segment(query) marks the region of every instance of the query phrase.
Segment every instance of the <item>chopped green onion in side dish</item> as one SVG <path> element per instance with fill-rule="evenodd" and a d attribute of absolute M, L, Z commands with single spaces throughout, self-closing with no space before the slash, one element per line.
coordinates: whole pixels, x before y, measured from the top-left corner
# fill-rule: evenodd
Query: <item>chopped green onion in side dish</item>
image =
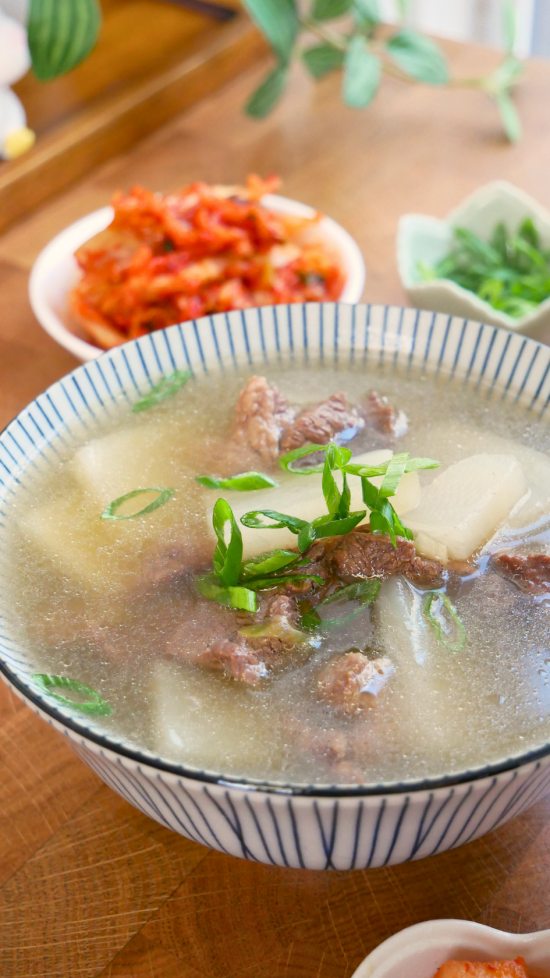
<path fill-rule="evenodd" d="M 100 519 L 107 520 L 119 520 L 134 519 L 151 513 L 166 503 L 175 494 L 175 489 L 169 488 L 150 487 L 152 488 L 138 489 L 128 493 L 116 499 L 109 504 L 100 516 Z M 119 515 L 118 511 L 127 501 L 145 494 L 150 494 L 158 492 L 158 496 L 150 503 L 143 508 L 133 513 Z"/>
<path fill-rule="evenodd" d="M 429 591 L 424 597 L 422 603 L 422 611 L 428 623 L 431 627 L 440 643 L 449 651 L 458 652 L 464 648 L 467 640 L 466 630 L 453 604 L 445 593 L 438 591 Z M 443 611 L 447 611 L 451 621 L 447 621 Z M 433 606 L 437 600 L 435 610 Z M 453 642 L 453 634 L 455 639 Z"/>
<path fill-rule="evenodd" d="M 69 678 L 45 674 L 33 674 L 32 679 L 40 686 L 43 691 L 62 704 L 73 707 L 91 716 L 106 716 L 112 713 L 112 708 L 94 689 L 78 681 Z M 64 689 L 88 698 L 82 701 L 74 700 L 53 691 L 57 688 Z"/>
<path fill-rule="evenodd" d="M 357 616 L 377 598 L 381 583 L 379 577 L 354 583 L 341 588 L 322 601 L 312 610 L 302 616 L 301 623 L 304 628 L 311 629 L 327 629 L 345 624 Z M 346 603 L 351 601 L 359 601 L 359 608 L 342 618 L 336 617 L 322 618 L 318 610 L 337 604 Z"/>
<path fill-rule="evenodd" d="M 191 369 L 183 371 L 177 370 L 171 374 L 162 378 L 146 395 L 135 403 L 132 408 L 133 413 L 139 413 L 152 407 L 164 400 L 173 396 L 185 385 L 192 375 Z"/>
<path fill-rule="evenodd" d="M 502 222 L 496 225 L 488 243 L 466 228 L 455 228 L 453 244 L 450 253 L 432 267 L 419 262 L 418 271 L 422 280 L 447 279 L 474 293 L 493 307 L 514 318 L 520 318 L 535 310 L 541 303 L 550 297 L 550 249 L 543 247 L 539 233 L 529 217 L 519 227 L 515 234 L 510 232 Z"/>
<path fill-rule="evenodd" d="M 278 487 L 279 484 L 269 476 L 259 472 L 253 471 L 248 471 L 237 475 L 222 479 L 211 476 L 202 476 L 196 477 L 195 481 L 200 484 L 210 489 L 217 490 L 223 489 L 228 490 L 245 491 L 249 491 L 267 488 Z"/>

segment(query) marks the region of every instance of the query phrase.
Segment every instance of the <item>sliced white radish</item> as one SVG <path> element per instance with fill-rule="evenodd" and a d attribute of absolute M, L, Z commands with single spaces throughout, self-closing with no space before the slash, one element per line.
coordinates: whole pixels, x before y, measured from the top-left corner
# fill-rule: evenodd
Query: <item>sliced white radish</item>
<path fill-rule="evenodd" d="M 161 660 L 154 663 L 152 681 L 153 718 L 157 750 L 163 756 L 204 769 L 219 770 L 233 774 L 253 773 L 262 776 L 281 763 L 283 751 L 282 736 L 277 734 L 276 723 L 265 722 L 264 709 L 248 688 L 241 684 L 226 682 L 212 673 L 184 665 L 176 660 Z"/>
<path fill-rule="evenodd" d="M 448 559 L 466 559 L 482 546 L 509 515 L 513 508 L 527 491 L 527 481 L 522 467 L 513 455 L 479 454 L 461 460 L 440 473 L 422 493 L 420 501 L 414 512 L 407 514 L 407 524 L 415 535 L 417 549 L 423 554 L 443 559 L 446 550 Z"/>

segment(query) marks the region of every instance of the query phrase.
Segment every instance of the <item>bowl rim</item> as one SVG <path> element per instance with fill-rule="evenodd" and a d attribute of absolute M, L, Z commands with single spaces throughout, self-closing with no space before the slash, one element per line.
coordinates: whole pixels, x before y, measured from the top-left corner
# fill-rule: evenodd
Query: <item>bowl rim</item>
<path fill-rule="evenodd" d="M 85 723 L 65 714 L 48 699 L 43 697 L 4 661 L 4 652 L 0 648 L 0 675 L 26 703 L 68 737 L 101 752 L 111 753 L 118 759 L 171 775 L 205 783 L 275 794 L 312 797 L 375 797 L 418 793 L 468 784 L 513 772 L 550 756 L 550 740 L 531 749 L 513 754 L 499 760 L 445 775 L 416 778 L 392 782 L 375 782 L 359 784 L 303 784 L 229 775 L 167 760 L 146 749 L 140 749 L 119 739 L 119 735 L 114 736 L 90 728 Z M 368 323 L 372 310 L 382 312 L 385 324 L 390 310 L 400 314 L 399 343 L 402 337 L 401 328 L 405 314 L 410 313 L 416 321 L 414 339 L 421 314 L 433 317 L 428 340 L 430 344 L 436 316 L 446 321 L 444 348 L 447 342 L 453 318 L 459 334 L 461 348 L 467 323 L 478 327 L 477 350 L 483 329 L 489 329 L 493 335 L 492 346 L 497 333 L 506 337 L 506 349 L 515 333 L 456 317 L 397 306 L 335 303 L 306 303 L 287 306 L 276 306 L 247 310 L 240 313 L 220 314 L 203 318 L 202 323 L 227 322 L 230 315 L 262 314 L 271 310 L 277 319 L 277 310 L 296 311 L 318 308 L 322 317 L 325 308 L 334 310 L 338 322 L 338 311 L 349 309 L 355 323 L 356 311 L 364 312 Z M 4 444 L 4 434 L 17 423 L 33 405 L 39 408 L 38 399 L 49 395 L 62 386 L 65 379 L 72 379 L 76 385 L 88 375 L 89 365 L 85 363 L 78 366 L 38 395 L 0 431 L 0 444 Z M 179 331 L 183 337 L 182 327 L 176 324 L 156 333 L 133 340 L 102 353 L 95 363 L 120 355 L 127 363 L 129 351 L 135 350 L 139 359 L 144 362 L 143 349 L 153 336 Z M 528 345 L 535 350 L 527 377 L 541 349 L 547 351 L 544 379 L 550 376 L 550 349 L 535 340 L 522 339 L 522 351 Z M 192 327 L 198 337 L 198 319 L 182 325 Z M 16 463 L 24 470 L 29 464 L 28 457 L 24 464 Z M 65 422 L 59 414 L 59 431 Z M 519 357 L 513 371 L 517 368 Z"/>
<path fill-rule="evenodd" d="M 67 327 L 44 295 L 43 288 L 44 280 L 58 264 L 74 254 L 75 249 L 109 225 L 113 216 L 113 207 L 109 204 L 88 213 L 72 222 L 60 231 L 41 249 L 32 266 L 29 278 L 28 291 L 31 308 L 41 327 L 59 344 L 80 360 L 84 362 L 97 359 L 106 351 L 73 332 Z M 364 258 L 356 240 L 340 223 L 323 213 L 319 226 L 326 228 L 338 251 L 347 276 L 339 302 L 357 303 L 361 301 L 366 279 L 366 268 Z M 261 199 L 265 206 L 275 211 L 306 217 L 313 217 L 317 212 L 313 207 L 300 201 L 277 194 L 267 194 Z"/>

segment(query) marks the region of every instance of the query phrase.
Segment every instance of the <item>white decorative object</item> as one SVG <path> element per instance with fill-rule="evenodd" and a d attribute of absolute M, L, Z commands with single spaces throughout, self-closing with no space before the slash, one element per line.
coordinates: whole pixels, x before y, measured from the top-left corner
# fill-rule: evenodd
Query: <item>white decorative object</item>
<path fill-rule="evenodd" d="M 40 253 L 33 266 L 29 282 L 29 297 L 34 314 L 42 326 L 57 342 L 82 361 L 93 360 L 103 353 L 101 349 L 81 337 L 77 322 L 70 312 L 68 302 L 69 294 L 81 276 L 74 254 L 77 248 L 108 226 L 113 218 L 113 210 L 109 205 L 83 217 L 66 228 L 53 238 Z M 362 254 L 356 242 L 344 228 L 329 217 L 324 217 L 318 225 L 319 237 L 340 254 L 346 275 L 346 281 L 340 301 L 357 304 L 361 299 L 365 284 L 366 271 Z M 265 195 L 261 202 L 267 207 L 277 212 L 312 218 L 316 213 L 314 209 L 303 203 L 278 195 Z"/>
<path fill-rule="evenodd" d="M 499 960 L 512 960 L 520 956 L 524 958 L 530 974 L 550 974 L 550 930 L 526 934 L 510 934 L 469 920 L 442 919 L 423 922 L 404 929 L 383 942 L 362 963 L 351 978 L 432 978 L 439 967 L 448 960 L 494 961 Z"/>
<path fill-rule="evenodd" d="M 20 100 L 9 86 L 24 76 L 29 69 L 31 63 L 26 28 L 16 20 L 0 12 L 0 158 L 7 160 L 13 159 L 25 152 L 34 144 L 35 134 L 28 128 L 25 110 Z"/>
<path fill-rule="evenodd" d="M 443 220 L 416 214 L 405 214 L 399 221 L 397 240 L 397 260 L 400 277 L 411 303 L 416 307 L 474 319 L 522 333 L 545 343 L 550 342 L 550 298 L 541 303 L 534 311 L 518 319 L 496 309 L 472 292 L 449 280 L 423 280 L 418 269 L 418 262 L 432 267 L 450 252 L 455 227 L 465 227 L 487 241 L 498 223 L 502 221 L 510 232 L 516 232 L 519 225 L 528 217 L 532 218 L 540 234 L 543 247 L 550 248 L 550 212 L 520 189 L 505 181 L 496 181 L 481 188 L 468 197 Z"/>

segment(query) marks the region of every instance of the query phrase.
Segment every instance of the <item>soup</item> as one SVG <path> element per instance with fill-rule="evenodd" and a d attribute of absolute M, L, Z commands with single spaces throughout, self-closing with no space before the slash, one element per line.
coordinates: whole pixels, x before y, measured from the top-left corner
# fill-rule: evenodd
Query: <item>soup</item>
<path fill-rule="evenodd" d="M 534 748 L 550 740 L 550 555 L 550 437 L 545 421 L 456 381 L 395 367 L 336 367 L 313 361 L 267 366 L 263 377 L 241 370 L 192 378 L 176 373 L 131 410 L 126 397 L 114 406 L 109 420 L 47 467 L 35 469 L 29 491 L 16 493 L 6 538 L 10 569 L 7 598 L 18 622 L 18 640 L 31 653 L 41 691 L 74 702 L 70 712 L 125 742 L 170 761 L 231 776 L 290 783 L 377 783 L 452 774 Z"/>

